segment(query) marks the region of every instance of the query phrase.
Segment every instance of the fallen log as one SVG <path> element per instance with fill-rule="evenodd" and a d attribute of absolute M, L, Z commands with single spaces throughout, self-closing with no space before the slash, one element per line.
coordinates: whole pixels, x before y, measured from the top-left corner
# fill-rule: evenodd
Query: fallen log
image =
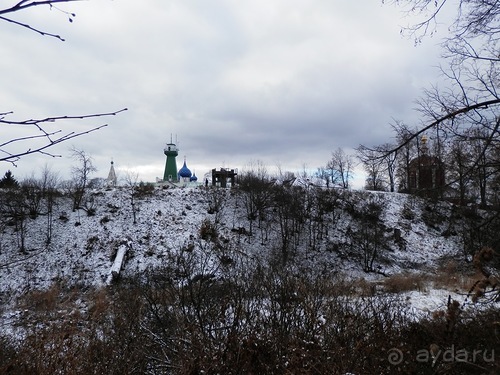
<path fill-rule="evenodd" d="M 119 246 L 112 266 L 106 282 L 109 285 L 114 281 L 119 278 L 120 273 L 124 266 L 125 260 L 125 256 L 128 250 L 131 246 L 130 242 L 128 241 Z"/>

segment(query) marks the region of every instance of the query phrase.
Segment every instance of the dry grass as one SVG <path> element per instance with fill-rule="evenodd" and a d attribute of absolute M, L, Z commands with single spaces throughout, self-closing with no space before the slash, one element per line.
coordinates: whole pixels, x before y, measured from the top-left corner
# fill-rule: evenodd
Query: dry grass
<path fill-rule="evenodd" d="M 53 283 L 48 289 L 44 290 L 38 290 L 30 291 L 19 300 L 19 305 L 28 310 L 36 312 L 53 311 L 58 304 L 61 294 L 61 286 L 57 283 Z"/>
<path fill-rule="evenodd" d="M 410 291 L 426 292 L 428 284 L 428 279 L 426 275 L 419 273 L 403 273 L 401 274 L 397 274 L 389 277 L 383 281 L 382 286 L 384 291 L 390 293 L 398 293 Z"/>
<path fill-rule="evenodd" d="M 450 324 L 458 321 L 457 309 L 449 310 L 431 320 L 415 321 L 397 295 L 378 295 L 373 298 L 358 298 L 359 294 L 374 295 L 387 288 L 397 292 L 427 288 L 433 276 L 413 274 L 395 275 L 378 284 L 362 279 L 336 282 L 328 278 L 314 279 L 270 269 L 254 278 L 240 278 L 240 283 L 229 283 L 223 293 L 208 297 L 204 294 L 186 293 L 172 299 L 172 293 L 186 290 L 171 290 L 170 279 L 163 277 L 164 271 L 143 283 L 120 283 L 112 287 L 80 291 L 79 300 L 86 301 L 79 317 L 68 315 L 68 309 L 77 304 L 74 289 L 56 285 L 43 292 L 32 293 L 33 303 L 40 312 L 35 314 L 37 320 L 43 315 L 51 316 L 41 324 L 27 326 L 27 336 L 17 345 L 0 336 L 0 373 L 20 374 L 110 374 L 171 373 L 177 375 L 200 373 L 297 374 L 316 374 L 375 373 L 383 375 L 401 373 L 436 374 L 433 364 L 411 360 L 417 352 L 436 343 L 447 349 L 450 345 L 472 352 L 476 348 L 495 348 L 499 341 L 493 328 L 500 318 L 497 310 L 469 317 L 461 324 Z M 456 363 L 437 363 L 443 375 L 471 375 L 468 364 Z M 399 348 L 407 360 L 397 364 L 388 363 L 391 348 Z M 480 359 L 477 365 L 486 371 L 498 374 L 499 364 Z M 249 300 L 247 296 L 256 291 L 261 291 Z M 51 315 L 49 307 L 56 307 Z"/>
<path fill-rule="evenodd" d="M 471 272 L 467 273 L 460 269 L 456 262 L 450 261 L 437 269 L 435 273 L 406 273 L 396 274 L 384 279 L 380 282 L 377 282 L 375 288 L 371 282 L 362 289 L 369 291 L 379 287 L 383 292 L 392 293 L 402 293 L 410 291 L 426 292 L 430 289 L 443 289 L 452 292 L 463 293 L 467 293 L 477 280 L 479 280 L 481 275 L 477 272 Z"/>
<path fill-rule="evenodd" d="M 46 289 L 39 289 L 30 291 L 18 299 L 17 303 L 20 308 L 28 310 L 34 313 L 45 313 L 53 311 L 57 309 L 72 309 L 76 300 L 78 300 L 82 295 L 81 289 L 77 287 L 70 287 L 63 282 L 56 281 Z"/>
<path fill-rule="evenodd" d="M 478 278 L 477 272 L 473 272 L 467 273 L 459 269 L 458 264 L 454 261 L 449 261 L 437 270 L 436 274 L 431 275 L 430 280 L 432 282 L 432 286 L 437 289 L 444 289 L 456 292 L 468 292 L 471 287 Z"/>

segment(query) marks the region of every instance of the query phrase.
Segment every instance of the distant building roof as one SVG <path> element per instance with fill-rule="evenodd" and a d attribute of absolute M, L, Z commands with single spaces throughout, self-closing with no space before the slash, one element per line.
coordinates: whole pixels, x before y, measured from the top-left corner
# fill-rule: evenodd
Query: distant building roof
<path fill-rule="evenodd" d="M 179 173 L 180 177 L 187 178 L 191 178 L 192 174 L 190 170 L 187 166 L 186 164 L 186 160 L 184 160 L 184 162 L 183 166 L 179 171 Z"/>

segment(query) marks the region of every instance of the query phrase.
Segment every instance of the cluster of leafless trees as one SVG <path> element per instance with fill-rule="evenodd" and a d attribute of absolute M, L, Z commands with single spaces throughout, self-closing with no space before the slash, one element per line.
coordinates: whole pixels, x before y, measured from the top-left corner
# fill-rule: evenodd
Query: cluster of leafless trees
<path fill-rule="evenodd" d="M 425 153 L 436 160 L 436 167 L 444 171 L 445 184 L 435 188 L 439 190 L 435 196 L 451 199 L 459 204 L 478 203 L 484 207 L 488 205 L 498 205 L 498 191 L 500 179 L 500 149 L 486 128 L 469 128 L 459 131 L 455 120 L 452 124 L 444 124 L 428 131 L 425 137 L 428 143 L 424 146 L 420 138 L 412 136 L 415 131 L 400 123 L 394 126 L 396 137 L 403 146 L 392 152 L 389 144 L 371 149 L 364 146 L 358 147 L 358 155 L 364 166 L 367 173 L 366 188 L 370 190 L 385 190 L 405 192 L 411 192 L 411 177 L 412 169 L 418 164 L 412 164 Z"/>
<path fill-rule="evenodd" d="M 358 152 L 368 173 L 367 187 L 374 189 L 406 189 L 408 185 L 408 163 L 421 153 L 419 140 L 423 134 L 432 140 L 432 152 L 446 167 L 448 186 L 458 200 L 463 203 L 472 200 L 479 200 L 482 205 L 498 203 L 497 195 L 499 174 L 499 146 L 500 104 L 499 87 L 500 47 L 499 43 L 500 27 L 499 19 L 500 8 L 496 2 L 484 0 L 437 1 L 425 0 L 395 0 L 390 2 L 402 7 L 410 14 L 419 17 L 419 21 L 404 28 L 402 32 L 414 38 L 416 44 L 425 43 L 425 37 L 437 33 L 441 20 L 451 16 L 452 22 L 447 25 L 442 42 L 443 49 L 441 70 L 446 86 L 426 89 L 418 104 L 424 126 L 415 127 L 399 122 L 393 125 L 396 142 L 373 147 L 360 146 Z"/>
<path fill-rule="evenodd" d="M 50 243 L 52 235 L 54 207 L 56 203 L 57 190 L 58 176 L 45 167 L 40 178 L 31 177 L 19 182 L 8 171 L 0 182 L 2 187 L 0 195 L 0 215 L 3 226 L 12 226 L 17 233 L 18 247 L 23 253 L 26 249 L 25 241 L 27 232 L 27 220 L 34 219 L 41 215 L 47 216 L 46 237 L 46 242 Z"/>
<path fill-rule="evenodd" d="M 58 173 L 45 166 L 40 176 L 33 175 L 20 181 L 16 180 L 11 171 L 7 171 L 0 181 L 0 219 L 4 227 L 8 225 L 13 227 L 18 234 L 18 246 L 21 251 L 26 251 L 25 241 L 28 229 L 27 220 L 43 216 L 47 218 L 45 231 L 46 235 L 45 241 L 47 245 L 51 242 L 54 222 L 54 209 L 59 202 L 58 198 L 65 196 L 71 199 L 73 210 L 83 210 L 89 215 L 93 215 L 95 211 L 95 204 L 93 196 L 89 190 L 95 182 L 90 177 L 96 169 L 93 164 L 92 159 L 84 150 L 72 149 L 72 155 L 76 163 L 72 170 L 72 179 L 61 181 Z"/>
<path fill-rule="evenodd" d="M 281 176 L 271 176 L 261 162 L 254 168 L 240 173 L 236 194 L 237 201 L 243 208 L 248 226 L 244 229 L 247 241 L 257 240 L 262 244 L 275 249 L 281 260 L 285 263 L 293 259 L 299 248 L 309 252 L 332 251 L 358 260 L 366 272 L 373 272 L 385 250 L 390 247 L 391 237 L 381 218 L 384 213 L 383 203 L 374 198 L 370 199 L 366 192 L 358 192 L 340 188 L 326 188 L 322 185 L 314 184 L 310 179 L 296 178 L 291 172 Z M 331 235 L 339 230 L 344 233 L 343 240 L 332 240 Z M 344 227 L 339 228 L 340 221 Z"/>
<path fill-rule="evenodd" d="M 339 147 L 331 153 L 331 159 L 326 164 L 326 166 L 318 168 L 316 175 L 319 178 L 324 181 L 327 188 L 336 186 L 346 189 L 350 187 L 350 182 L 353 176 L 355 161 L 352 155 L 348 154 L 345 150 Z"/>

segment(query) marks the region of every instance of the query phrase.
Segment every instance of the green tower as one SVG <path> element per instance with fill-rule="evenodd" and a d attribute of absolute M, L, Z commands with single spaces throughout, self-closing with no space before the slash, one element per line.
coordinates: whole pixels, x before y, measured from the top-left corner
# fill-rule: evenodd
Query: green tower
<path fill-rule="evenodd" d="M 172 141 L 167 144 L 164 150 L 164 154 L 167 156 L 163 180 L 164 181 L 179 182 L 176 163 L 176 159 L 179 150 L 177 146 Z"/>

